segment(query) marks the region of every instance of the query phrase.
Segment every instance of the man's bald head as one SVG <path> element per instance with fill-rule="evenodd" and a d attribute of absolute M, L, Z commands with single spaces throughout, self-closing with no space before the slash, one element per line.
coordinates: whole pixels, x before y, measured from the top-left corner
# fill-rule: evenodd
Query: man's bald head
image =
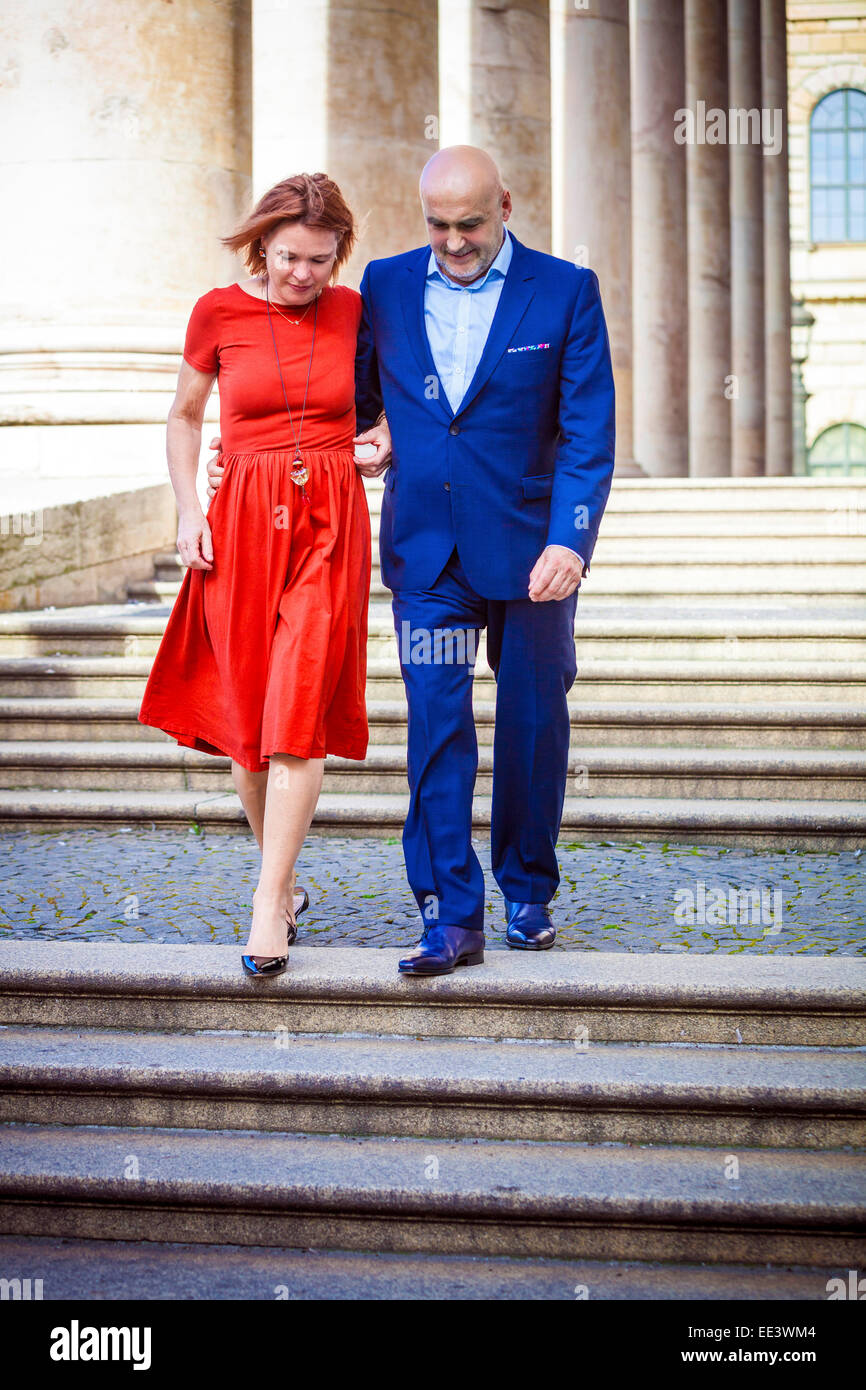
<path fill-rule="evenodd" d="M 434 154 L 424 167 L 420 180 L 420 197 L 448 195 L 455 196 L 472 194 L 497 198 L 503 191 L 501 176 L 494 160 L 485 150 L 470 145 L 456 145 L 441 150 Z"/>
<path fill-rule="evenodd" d="M 420 194 L 430 242 L 441 271 L 456 283 L 471 283 L 486 273 L 501 248 L 504 235 L 503 225 L 510 215 L 512 207 L 510 193 L 504 188 L 497 165 L 486 151 L 469 145 L 457 145 L 438 151 L 425 165 L 420 178 Z"/>

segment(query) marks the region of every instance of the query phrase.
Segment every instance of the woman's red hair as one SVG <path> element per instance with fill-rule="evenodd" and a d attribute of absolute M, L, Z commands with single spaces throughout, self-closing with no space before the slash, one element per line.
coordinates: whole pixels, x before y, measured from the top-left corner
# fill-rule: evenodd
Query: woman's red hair
<path fill-rule="evenodd" d="M 350 256 L 356 237 L 354 218 L 336 183 L 320 172 L 311 175 L 303 174 L 292 176 L 278 183 L 262 196 L 249 216 L 231 236 L 222 238 L 223 245 L 243 255 L 246 266 L 253 276 L 261 274 L 263 240 L 276 226 L 285 221 L 300 223 L 309 227 L 332 231 L 337 235 L 337 252 L 331 279 L 335 281 L 340 268 Z"/>

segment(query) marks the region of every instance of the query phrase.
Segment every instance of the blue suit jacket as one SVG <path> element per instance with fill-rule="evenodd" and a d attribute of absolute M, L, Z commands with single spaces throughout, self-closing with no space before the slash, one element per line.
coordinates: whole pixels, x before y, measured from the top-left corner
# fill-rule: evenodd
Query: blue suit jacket
<path fill-rule="evenodd" d="M 456 545 L 469 582 L 480 596 L 498 600 L 526 597 L 530 572 L 546 544 L 562 544 L 578 551 L 589 565 L 610 487 L 614 460 L 614 390 L 608 339 L 595 272 L 525 247 L 514 237 L 513 254 L 480 363 L 456 414 L 452 411 L 433 362 L 424 323 L 424 296 L 429 246 L 368 264 L 361 285 L 363 307 L 356 361 L 356 399 L 359 432 L 373 424 L 384 406 L 392 434 L 393 460 L 385 478 L 380 534 L 381 573 L 388 588 L 430 588 Z"/>

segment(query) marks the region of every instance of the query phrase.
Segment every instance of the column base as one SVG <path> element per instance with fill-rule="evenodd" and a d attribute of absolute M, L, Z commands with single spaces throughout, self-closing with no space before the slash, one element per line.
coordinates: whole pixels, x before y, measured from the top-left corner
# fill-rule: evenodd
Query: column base
<path fill-rule="evenodd" d="M 635 459 L 631 458 L 624 459 L 616 458 L 614 470 L 614 479 L 627 478 L 646 478 L 649 476 L 643 467 Z"/>
<path fill-rule="evenodd" d="M 15 324 L 0 332 L 0 374 L 3 380 L 0 395 L 0 425 L 31 425 L 164 424 L 174 396 L 183 340 L 182 322 L 153 325 L 53 325 L 30 327 Z"/>

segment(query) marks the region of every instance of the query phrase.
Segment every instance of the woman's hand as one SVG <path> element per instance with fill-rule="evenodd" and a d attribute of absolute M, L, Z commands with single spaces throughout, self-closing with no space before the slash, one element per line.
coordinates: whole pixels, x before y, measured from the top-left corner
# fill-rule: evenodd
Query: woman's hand
<path fill-rule="evenodd" d="M 194 513 L 183 513 L 179 515 L 177 542 L 177 548 L 183 564 L 190 569 L 213 570 L 213 550 L 211 530 L 205 517 L 200 509 Z"/>
<path fill-rule="evenodd" d="M 357 471 L 365 477 L 379 477 L 391 463 L 391 434 L 384 414 L 373 427 L 354 438 L 354 444 L 372 444 L 377 452 L 368 458 L 355 461 Z"/>

